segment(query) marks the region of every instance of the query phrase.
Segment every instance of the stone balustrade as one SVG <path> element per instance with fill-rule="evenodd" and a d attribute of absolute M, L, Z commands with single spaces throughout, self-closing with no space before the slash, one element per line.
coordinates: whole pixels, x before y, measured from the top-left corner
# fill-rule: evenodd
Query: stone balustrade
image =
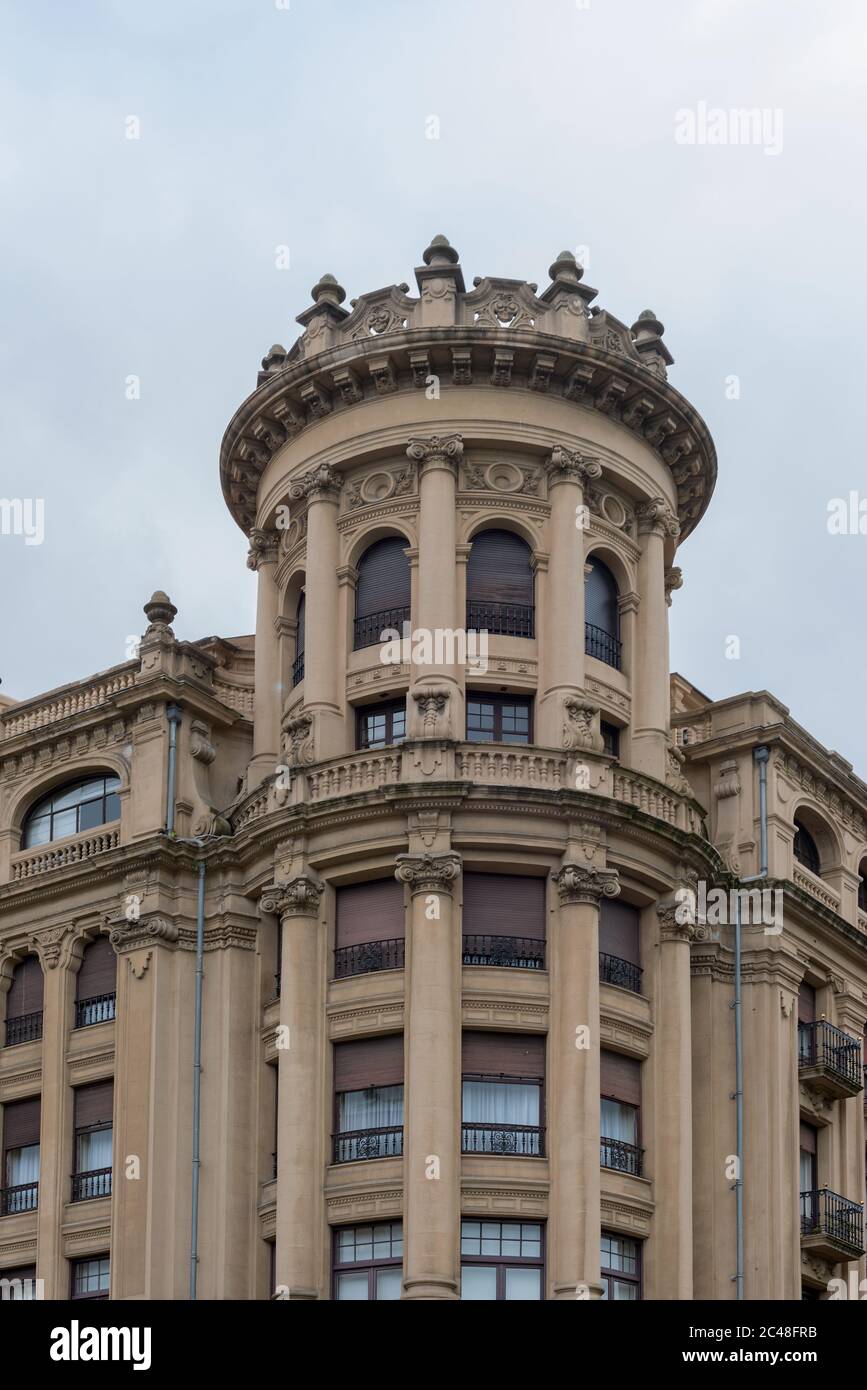
<path fill-rule="evenodd" d="M 112 698 L 134 686 L 138 664 L 134 663 L 99 680 L 68 687 L 52 693 L 49 697 L 16 704 L 0 713 L 0 739 L 10 739 L 22 734 L 27 734 L 74 716 L 79 716 L 107 704 Z"/>
<path fill-rule="evenodd" d="M 78 839 L 51 844 L 13 856 L 11 863 L 11 881 L 16 882 L 87 860 L 106 851 L 117 847 L 120 840 L 120 829 L 116 826 Z"/>
<path fill-rule="evenodd" d="M 825 883 L 796 863 L 793 867 L 792 879 L 795 885 L 816 899 L 831 911 L 840 914 L 840 897 Z"/>

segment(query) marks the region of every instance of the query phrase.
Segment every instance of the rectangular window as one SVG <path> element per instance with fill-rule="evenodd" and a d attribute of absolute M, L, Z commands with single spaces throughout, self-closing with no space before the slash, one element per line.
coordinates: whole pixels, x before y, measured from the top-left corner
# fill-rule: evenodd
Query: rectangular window
<path fill-rule="evenodd" d="M 335 978 L 383 970 L 404 968 L 405 915 L 403 886 L 393 877 L 350 885 L 337 890 L 336 901 L 335 958 Z"/>
<path fill-rule="evenodd" d="M 403 1151 L 403 1036 L 398 1035 L 334 1044 L 334 1080 L 335 1102 L 333 1162 L 337 1163 L 400 1156 Z"/>
<path fill-rule="evenodd" d="M 114 1019 L 115 1013 L 117 956 L 107 936 L 100 936 L 86 947 L 81 965 L 76 978 L 75 1028 L 87 1027 Z"/>
<path fill-rule="evenodd" d="M 538 1301 L 544 1298 L 543 1277 L 544 1264 L 543 1245 L 543 1227 L 538 1223 L 499 1221 L 463 1220 L 461 1224 L 461 1299 L 467 1301 Z"/>
<path fill-rule="evenodd" d="M 532 738 L 531 699 L 509 695 L 499 695 L 468 691 L 466 737 L 469 742 L 490 742 L 510 744 L 529 744 Z"/>
<path fill-rule="evenodd" d="M 600 1162 L 603 1167 L 641 1176 L 643 1151 L 640 1147 L 640 1063 L 636 1060 L 604 1049 L 601 1053 L 601 1112 L 600 1116 L 601 1148 Z"/>
<path fill-rule="evenodd" d="M 342 1301 L 384 1301 L 399 1300 L 401 1292 L 403 1247 L 402 1224 L 398 1221 L 338 1228 L 334 1232 L 334 1299 Z"/>
<path fill-rule="evenodd" d="M 818 1132 L 816 1127 L 801 1121 L 800 1126 L 800 1194 L 817 1192 L 818 1188 L 817 1158 L 818 1154 Z"/>
<path fill-rule="evenodd" d="M 615 758 L 619 758 L 620 744 L 620 729 L 616 726 L 602 720 L 600 727 L 603 743 L 603 752 Z"/>
<path fill-rule="evenodd" d="M 544 1061 L 545 1039 L 541 1036 L 504 1034 L 466 1031 L 462 1039 L 462 1149 L 464 1153 L 493 1154 L 539 1157 L 544 1155 Z"/>
<path fill-rule="evenodd" d="M 600 908 L 599 923 L 600 981 L 638 993 L 641 989 L 640 944 L 639 924 L 640 916 L 638 909 L 628 903 L 609 900 L 602 901 Z"/>
<path fill-rule="evenodd" d="M 71 1299 L 76 1300 L 105 1300 L 109 1298 L 110 1282 L 110 1263 L 108 1254 L 74 1261 L 71 1266 Z"/>
<path fill-rule="evenodd" d="M 536 969 L 544 969 L 546 924 L 545 879 L 527 876 L 483 873 L 468 873 L 463 876 L 462 899 L 463 964 Z"/>
<path fill-rule="evenodd" d="M 30 954 L 14 967 L 11 986 L 6 998 L 5 1045 L 10 1046 L 42 1038 L 44 977 L 38 957 Z"/>
<path fill-rule="evenodd" d="M 75 1165 L 72 1181 L 72 1201 L 87 1200 L 111 1196 L 112 1185 L 112 1128 L 113 1082 L 108 1080 L 76 1088 L 74 1093 Z"/>
<path fill-rule="evenodd" d="M 603 1231 L 601 1242 L 601 1275 L 603 1287 L 603 1299 L 618 1301 L 636 1301 L 640 1300 L 641 1250 L 640 1242 Z"/>
<path fill-rule="evenodd" d="M 356 710 L 357 732 L 357 749 L 362 750 L 372 750 L 400 744 L 406 738 L 406 701 L 402 700 L 361 707 Z"/>
<path fill-rule="evenodd" d="M 3 1108 L 3 1168 L 0 1192 L 0 1216 L 12 1215 L 37 1209 L 40 1168 L 40 1098 L 36 1097 L 6 1104 Z"/>

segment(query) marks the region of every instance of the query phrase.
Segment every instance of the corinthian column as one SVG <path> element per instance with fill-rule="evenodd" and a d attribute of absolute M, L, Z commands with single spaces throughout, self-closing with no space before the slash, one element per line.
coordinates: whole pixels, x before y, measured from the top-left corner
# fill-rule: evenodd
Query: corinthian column
<path fill-rule="evenodd" d="M 458 1298 L 459 1281 L 458 1263 L 460 1203 L 460 940 L 453 912 L 452 887 L 460 872 L 460 856 L 451 853 L 398 856 L 396 878 L 409 885 L 412 898 L 406 1012 L 404 1207 L 406 1220 L 404 1298 L 425 1300 Z"/>
<path fill-rule="evenodd" d="M 458 578 L 456 548 L 456 486 L 457 470 L 463 455 L 463 444 L 460 435 L 411 438 L 406 455 L 418 465 L 420 508 L 416 628 L 431 635 L 433 661 L 411 666 L 412 689 L 428 684 L 446 688 L 449 707 L 437 731 L 442 735 L 450 728 L 453 737 L 459 737 L 463 727 L 463 695 L 464 677 L 442 635 L 437 648 L 436 636 L 465 627 L 465 614 L 458 614 Z M 430 736 L 430 729 L 417 728 L 417 736 Z"/>
<path fill-rule="evenodd" d="M 325 463 L 293 482 L 289 498 L 307 508 L 304 707 L 313 720 L 314 756 L 318 761 L 347 751 L 344 715 L 346 637 L 339 626 L 339 550 L 337 524 L 338 499 L 342 484 L 342 475 Z"/>
<path fill-rule="evenodd" d="M 322 1192 L 325 1155 L 320 1117 L 324 1041 L 320 953 L 319 906 L 324 886 L 304 873 L 286 882 L 264 889 L 260 902 L 262 911 L 280 916 L 282 936 L 277 1137 L 276 1284 L 287 1290 L 289 1300 L 312 1300 L 323 1296 L 320 1274 L 325 1223 Z"/>
<path fill-rule="evenodd" d="M 601 1298 L 600 1265 L 601 1192 L 600 1182 L 599 904 L 602 897 L 615 897 L 620 890 L 617 871 L 592 865 L 566 862 L 556 876 L 559 901 L 551 986 L 552 1018 L 551 1064 L 553 1084 L 548 1102 L 551 1170 L 552 1297 L 558 1299 Z"/>
<path fill-rule="evenodd" d="M 40 1162 L 37 1219 L 37 1276 L 44 1281 L 45 1299 L 64 1299 L 68 1297 L 68 1268 L 64 1259 L 62 1231 L 66 1206 L 70 1198 L 72 1143 L 66 1069 L 66 1052 L 72 1020 L 73 994 L 70 977 L 71 930 L 68 926 L 41 929 L 32 934 L 31 943 L 38 954 L 44 977 L 40 1123 Z"/>
<path fill-rule="evenodd" d="M 600 477 L 602 470 L 598 461 L 556 445 L 546 463 L 551 511 L 549 526 L 549 556 L 544 607 L 545 627 L 539 631 L 540 693 L 537 742 L 549 747 L 562 747 L 569 719 L 563 708 L 565 699 L 582 692 L 584 680 L 584 487 L 589 480 Z"/>
<path fill-rule="evenodd" d="M 253 756 L 248 773 L 248 786 L 251 790 L 274 771 L 279 762 L 280 734 L 283 694 L 280 673 L 276 571 L 279 538 L 277 532 L 255 529 L 250 532 L 250 549 L 246 564 L 257 573 L 257 603 L 254 670 L 255 674 L 254 706 Z"/>
<path fill-rule="evenodd" d="M 641 550 L 638 568 L 638 586 L 640 601 L 636 616 L 634 649 L 630 659 L 632 690 L 632 724 L 631 755 L 633 767 L 663 782 L 666 778 L 670 720 L 668 641 L 668 621 L 666 593 L 665 537 L 676 538 L 679 532 L 678 521 L 662 497 L 640 504 L 636 509 Z"/>

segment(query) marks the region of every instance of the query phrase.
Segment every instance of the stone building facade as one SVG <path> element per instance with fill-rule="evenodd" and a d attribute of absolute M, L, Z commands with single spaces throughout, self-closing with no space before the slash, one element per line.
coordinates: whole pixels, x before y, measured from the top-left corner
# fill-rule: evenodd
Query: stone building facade
<path fill-rule="evenodd" d="M 735 1299 L 822 1297 L 864 1277 L 865 1135 L 862 1044 L 867 1016 L 867 787 L 765 691 L 713 703 L 668 667 L 668 608 L 681 580 L 676 547 L 699 523 L 715 486 L 716 458 L 706 424 L 670 383 L 662 323 L 645 311 L 630 328 L 598 308 L 573 255 L 560 253 L 546 286 L 486 276 L 467 290 L 456 251 L 437 236 L 416 271 L 417 297 L 402 283 L 353 299 L 324 275 L 290 351 L 275 345 L 224 437 L 220 468 L 226 503 L 248 538 L 259 589 L 255 636 L 177 641 L 171 600 L 155 593 L 137 655 L 111 670 L 0 710 L 0 1094 L 3 1154 L 0 1273 L 18 1293 L 37 1277 L 45 1297 L 268 1299 Z"/>

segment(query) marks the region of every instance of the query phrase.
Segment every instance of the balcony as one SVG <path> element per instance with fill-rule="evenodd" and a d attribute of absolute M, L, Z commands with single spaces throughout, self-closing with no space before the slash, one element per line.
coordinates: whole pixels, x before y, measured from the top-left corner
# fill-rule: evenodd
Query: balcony
<path fill-rule="evenodd" d="M 292 670 L 292 687 L 297 686 L 304 678 L 304 653 L 300 652 L 293 661 Z"/>
<path fill-rule="evenodd" d="M 72 1202 L 97 1199 L 110 1196 L 112 1188 L 112 1168 L 107 1168 L 79 1173 L 72 1176 L 72 1189 L 71 1198 Z"/>
<path fill-rule="evenodd" d="M 489 966 L 543 970 L 545 966 L 545 942 L 538 939 L 504 936 L 469 934 L 463 936 L 463 966 Z"/>
<path fill-rule="evenodd" d="M 402 634 L 402 624 L 410 620 L 410 606 L 403 606 L 384 610 L 380 612 L 356 618 L 354 624 L 354 650 L 380 645 L 383 639 L 382 635 L 385 630 L 396 630 Z"/>
<path fill-rule="evenodd" d="M 403 1126 L 342 1132 L 333 1136 L 333 1160 L 334 1164 L 391 1157 L 401 1157 L 403 1153 Z"/>
<path fill-rule="evenodd" d="M 643 1156 L 643 1149 L 619 1140 L 601 1137 L 600 1165 L 604 1168 L 626 1173 L 638 1177 L 642 1176 Z"/>
<path fill-rule="evenodd" d="M 524 1157 L 545 1157 L 545 1131 L 543 1127 L 505 1124 L 488 1125 L 477 1123 L 462 1123 L 462 1152 L 466 1154 L 477 1154 Z"/>
<path fill-rule="evenodd" d="M 23 1043 L 41 1039 L 43 1035 L 43 1014 L 41 1010 L 16 1017 L 6 1019 L 5 1026 L 5 1046 L 9 1047 Z"/>
<path fill-rule="evenodd" d="M 590 623 L 585 622 L 585 653 L 590 656 L 618 670 L 621 670 L 621 661 L 622 645 L 621 641 L 603 629 Z"/>
<path fill-rule="evenodd" d="M 76 1001 L 75 1008 L 75 1028 L 79 1029 L 114 1020 L 116 1015 L 115 1007 L 116 1001 L 115 991 L 104 994 Z"/>
<path fill-rule="evenodd" d="M 0 1189 L 0 1217 L 15 1215 L 36 1210 L 38 1206 L 38 1182 L 34 1182 Z"/>
<path fill-rule="evenodd" d="M 798 1039 L 799 1079 L 818 1093 L 833 1099 L 842 1099 L 856 1096 L 864 1087 L 864 1069 L 860 1039 L 853 1037 L 824 1020 L 798 1025 Z"/>
<path fill-rule="evenodd" d="M 335 949 L 335 980 L 358 975 L 403 968 L 405 955 L 405 942 L 403 938 L 394 938 L 358 944 L 346 947 Z"/>
<path fill-rule="evenodd" d="M 801 1225 L 801 1244 L 803 1249 L 808 1250 L 833 1263 L 858 1258 L 864 1253 L 862 1205 L 824 1188 L 800 1193 Z"/>
<path fill-rule="evenodd" d="M 610 984 L 637 994 L 641 994 L 641 983 L 642 969 L 630 962 L 607 953 L 599 953 L 599 975 L 600 983 Z"/>
<path fill-rule="evenodd" d="M 486 631 L 490 635 L 503 635 L 529 639 L 534 638 L 534 607 L 507 603 L 468 601 L 466 612 L 466 626 L 468 631 Z"/>

